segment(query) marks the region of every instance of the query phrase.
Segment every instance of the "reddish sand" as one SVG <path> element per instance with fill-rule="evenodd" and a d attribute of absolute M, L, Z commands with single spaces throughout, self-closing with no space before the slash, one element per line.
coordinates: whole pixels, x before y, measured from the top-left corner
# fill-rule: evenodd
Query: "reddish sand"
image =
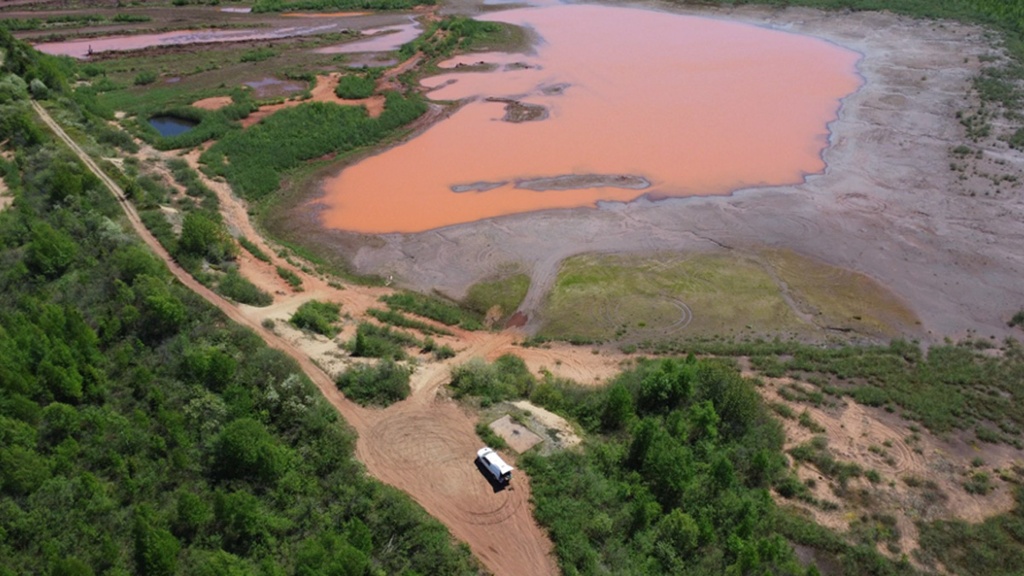
<path fill-rule="evenodd" d="M 532 27 L 542 39 L 534 56 L 477 54 L 461 59 L 463 65 L 483 60 L 496 64 L 496 71 L 454 72 L 427 80 L 435 100 L 478 99 L 411 141 L 351 167 L 325 182 L 323 222 L 330 227 L 368 233 L 415 232 L 497 216 L 545 209 L 590 206 L 601 200 L 629 201 L 649 192 L 653 197 L 723 194 L 740 187 L 798 182 L 825 167 L 820 155 L 828 140 L 827 123 L 835 119 L 840 100 L 862 83 L 854 69 L 859 55 L 819 39 L 726 21 L 627 8 L 575 5 L 505 11 L 487 18 Z M 641 176 L 653 185 L 643 190 L 606 187 L 538 192 L 514 187 L 521 179 L 594 174 Z M 482 96 L 509 98 L 548 109 L 546 119 L 519 123 L 503 122 L 505 103 L 483 101 Z M 453 193 L 451 186 L 491 183 L 489 191 Z"/>

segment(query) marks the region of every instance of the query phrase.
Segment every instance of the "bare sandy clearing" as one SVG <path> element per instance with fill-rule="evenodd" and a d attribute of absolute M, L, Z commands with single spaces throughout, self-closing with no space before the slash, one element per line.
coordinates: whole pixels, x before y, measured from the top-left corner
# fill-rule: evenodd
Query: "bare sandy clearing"
<path fill-rule="evenodd" d="M 336 231 L 321 231 L 315 241 L 360 247 L 347 253 L 358 272 L 392 275 L 404 286 L 459 296 L 472 284 L 511 262 L 531 271 L 532 287 L 521 309 L 532 318 L 527 328 L 535 330 L 544 298 L 564 257 L 587 252 L 624 252 L 788 249 L 831 265 L 862 273 L 894 291 L 922 321 L 921 330 L 907 335 L 935 340 L 977 333 L 1001 338 L 1009 334 L 1005 321 L 1024 301 L 1024 258 L 1017 248 L 1023 236 L 1024 207 L 1020 187 L 985 196 L 992 182 L 982 179 L 961 180 L 949 167 L 951 149 L 967 140 L 955 114 L 971 107 L 970 80 L 981 67 L 978 57 L 992 52 L 982 30 L 968 26 L 916 20 L 883 13 L 828 14 L 807 9 L 772 10 L 746 8 L 692 13 L 737 19 L 794 32 L 816 35 L 863 53 L 859 68 L 867 83 L 861 90 L 845 99 L 824 157 L 828 164 L 824 174 L 808 177 L 803 184 L 739 191 L 728 197 L 677 199 L 602 204 L 599 208 L 555 211 L 498 218 L 416 234 L 388 234 L 367 240 Z M 1024 174 L 1024 157 L 993 138 L 972 147 L 982 150 L 981 163 L 998 156 L 1006 170 Z M 312 220 L 305 205 L 295 211 L 296 222 Z"/>
<path fill-rule="evenodd" d="M 229 96 L 219 96 L 217 97 L 211 97 L 198 100 L 192 103 L 192 106 L 198 108 L 206 110 L 218 110 L 232 103 L 233 99 Z"/>
<path fill-rule="evenodd" d="M 562 417 L 545 409 L 535 405 L 528 401 L 522 400 L 513 402 L 513 405 L 529 414 L 529 417 L 535 420 L 555 434 L 559 445 L 566 448 L 575 446 L 581 443 L 582 441 L 571 424 Z"/>

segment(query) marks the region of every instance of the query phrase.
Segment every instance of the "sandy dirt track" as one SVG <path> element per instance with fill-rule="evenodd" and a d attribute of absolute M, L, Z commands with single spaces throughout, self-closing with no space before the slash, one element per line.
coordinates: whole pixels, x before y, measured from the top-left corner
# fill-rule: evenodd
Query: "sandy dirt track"
<path fill-rule="evenodd" d="M 235 305 L 202 285 L 181 268 L 145 227 L 121 188 L 72 140 L 37 102 L 32 103 L 39 116 L 114 194 L 137 234 L 165 263 L 182 284 L 224 312 L 228 318 L 256 332 L 267 344 L 291 356 L 324 396 L 359 434 L 355 453 L 372 475 L 407 492 L 431 514 L 445 524 L 457 538 L 466 542 L 488 570 L 496 574 L 557 574 L 551 543 L 532 517 L 528 477 L 519 472 L 511 488 L 496 493 L 474 465 L 475 451 L 481 445 L 474 431 L 475 420 L 452 401 L 436 399 L 437 388 L 447 381 L 449 366 L 470 356 L 489 356 L 513 342 L 514 334 L 468 333 L 461 340 L 468 345 L 457 358 L 425 367 L 415 377 L 413 396 L 384 410 L 365 409 L 347 400 L 337 389 L 331 377 L 310 358 L 308 350 L 262 326 L 262 319 L 284 307 L 292 309 L 314 296 L 365 308 L 383 289 L 338 290 L 299 270 L 309 290 L 290 299 L 280 298 L 275 305 L 264 309 Z M 255 235 L 239 202 L 225 195 L 226 187 L 207 180 L 229 205 L 223 210 L 230 224 Z"/>
<path fill-rule="evenodd" d="M 733 18 L 792 32 L 816 35 L 862 53 L 859 71 L 866 80 L 864 87 L 844 100 L 823 158 L 828 162 L 823 174 L 811 175 L 801 184 L 738 191 L 730 196 L 603 204 L 599 207 L 509 216 L 415 234 L 388 234 L 367 240 L 325 229 L 317 240 L 336 244 L 359 272 L 393 276 L 403 286 L 461 297 L 471 284 L 512 263 L 530 271 L 533 283 L 522 308 L 532 319 L 527 329 L 536 329 L 544 299 L 564 258 L 586 252 L 719 251 L 788 248 L 831 265 L 862 272 L 895 292 L 922 321 L 921 329 L 907 335 L 933 341 L 977 334 L 1002 338 L 1011 334 L 1005 322 L 1024 302 L 1024 254 L 1018 249 L 1023 238 L 1024 204 L 1020 187 L 1004 187 L 999 195 L 985 178 L 964 178 L 950 167 L 952 148 L 964 143 L 983 152 L 978 163 L 1014 174 L 1024 174 L 1024 157 L 993 137 L 977 144 L 967 140 L 955 114 L 971 108 L 970 81 L 982 66 L 978 57 L 994 53 L 982 29 L 870 12 L 835 14 L 795 8 L 777 10 L 746 8 L 692 11 L 699 15 Z M 307 203 L 293 210 L 296 221 L 315 220 Z"/>

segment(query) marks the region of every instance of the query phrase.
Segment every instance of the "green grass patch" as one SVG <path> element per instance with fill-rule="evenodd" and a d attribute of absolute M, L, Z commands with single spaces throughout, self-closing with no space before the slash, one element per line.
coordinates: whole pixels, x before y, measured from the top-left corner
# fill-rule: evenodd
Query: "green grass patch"
<path fill-rule="evenodd" d="M 252 63 L 261 62 L 277 56 L 278 52 L 272 48 L 266 47 L 259 47 L 243 53 L 240 58 L 240 62 L 245 63 Z"/>
<path fill-rule="evenodd" d="M 312 331 L 330 337 L 334 336 L 340 331 L 336 324 L 339 320 L 341 304 L 311 300 L 302 304 L 291 317 L 289 322 L 298 328 Z"/>
<path fill-rule="evenodd" d="M 897 297 L 868 276 L 852 271 L 828 265 L 787 250 L 772 250 L 763 252 L 766 262 L 782 282 L 786 285 L 790 295 L 805 312 L 815 316 L 815 322 L 819 325 L 882 336 L 895 336 L 916 325 L 917 317 Z"/>
<path fill-rule="evenodd" d="M 663 340 L 678 332 L 692 338 L 715 335 L 731 340 L 742 334 L 788 334 L 793 338 L 824 337 L 822 326 L 839 327 L 857 333 L 887 336 L 916 323 L 913 314 L 885 289 L 863 275 L 819 263 L 789 251 L 776 250 L 752 257 L 732 255 L 695 255 L 684 258 L 666 254 L 639 259 L 620 255 L 587 255 L 566 259 L 540 314 L 544 322 L 538 335 L 544 338 L 585 341 L 621 340 L 638 342 Z M 784 297 L 779 281 L 784 282 L 792 305 Z M 814 317 L 813 324 L 802 319 L 793 306 L 805 317 Z M 779 372 L 766 367 L 770 376 Z"/>
<path fill-rule="evenodd" d="M 267 306 L 273 302 L 272 296 L 259 288 L 239 273 L 236 268 L 232 266 L 227 271 L 217 282 L 216 292 L 239 303 L 262 307 Z"/>
<path fill-rule="evenodd" d="M 385 109 L 379 118 L 371 119 L 364 108 L 317 102 L 304 104 L 278 112 L 246 130 L 228 132 L 202 155 L 202 161 L 206 163 L 210 172 L 227 178 L 236 193 L 250 201 L 260 201 L 279 189 L 281 174 L 306 162 L 333 153 L 343 153 L 379 143 L 425 112 L 426 104 L 421 98 L 413 96 L 406 97 L 393 92 L 386 95 Z"/>
<path fill-rule="evenodd" d="M 258 245 L 243 236 L 237 238 L 239 244 L 255 258 L 266 263 L 272 262 L 270 256 L 260 249 Z"/>
<path fill-rule="evenodd" d="M 176 182 L 185 188 L 186 194 L 194 198 L 200 199 L 203 207 L 209 211 L 216 212 L 219 206 L 219 200 L 216 195 L 201 179 L 198 173 L 191 169 L 187 162 L 182 159 L 175 158 L 167 161 L 167 166 Z"/>
<path fill-rule="evenodd" d="M 375 364 L 355 364 L 339 376 L 336 381 L 337 387 L 348 397 L 363 405 L 387 406 L 395 402 L 405 399 L 410 393 L 409 381 L 412 370 L 408 367 L 400 365 L 389 359 L 385 359 Z"/>
<path fill-rule="evenodd" d="M 828 449 L 828 442 L 825 436 L 817 436 L 810 441 L 788 450 L 796 461 L 810 463 L 823 475 L 838 481 L 841 490 L 845 490 L 850 479 L 860 477 L 863 473 L 862 467 L 854 463 L 837 461 Z"/>
<path fill-rule="evenodd" d="M 807 410 L 800 413 L 798 420 L 799 425 L 806 428 L 812 432 L 820 434 L 826 432 L 825 428 L 816 422 Z"/>
<path fill-rule="evenodd" d="M 496 306 L 499 312 L 498 321 L 504 320 L 518 309 L 526 295 L 530 285 L 530 279 L 527 274 L 519 273 L 511 275 L 482 281 L 471 286 L 463 303 L 469 309 L 483 317 Z"/>
<path fill-rule="evenodd" d="M 782 297 L 779 287 L 757 262 L 743 257 L 700 255 L 683 258 L 665 255 L 641 259 L 631 256 L 609 255 L 586 255 L 566 259 L 541 312 L 543 323 L 540 336 L 562 339 L 596 340 L 661 338 L 670 334 L 677 325 L 688 322 L 685 328 L 687 334 L 736 334 L 747 331 L 775 333 L 796 332 L 805 333 L 810 330 L 789 307 Z"/>
<path fill-rule="evenodd" d="M 989 518 L 980 523 L 973 524 L 958 520 L 945 520 L 928 523 L 918 522 L 920 550 L 921 557 L 927 562 L 941 562 L 948 572 L 968 576 L 1024 574 L 1024 494 L 1019 488 L 1014 492 L 1016 504 L 1012 511 Z"/>
<path fill-rule="evenodd" d="M 380 297 L 381 301 L 394 310 L 398 310 L 428 318 L 449 326 L 456 326 L 469 330 L 478 330 L 483 327 L 479 316 L 460 307 L 456 304 L 440 298 L 411 292 L 402 292 Z"/>

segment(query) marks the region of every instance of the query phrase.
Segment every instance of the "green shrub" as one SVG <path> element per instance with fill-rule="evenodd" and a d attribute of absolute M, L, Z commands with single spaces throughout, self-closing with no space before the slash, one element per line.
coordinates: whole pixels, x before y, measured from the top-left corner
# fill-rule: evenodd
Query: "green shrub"
<path fill-rule="evenodd" d="M 385 359 L 375 364 L 355 364 L 338 377 L 336 382 L 339 389 L 348 397 L 363 405 L 373 405 L 386 406 L 406 398 L 410 394 L 409 378 L 412 370 L 389 359 Z"/>
<path fill-rule="evenodd" d="M 408 356 L 405 351 L 406 347 L 419 347 L 423 344 L 415 337 L 407 333 L 392 329 L 386 326 L 380 326 L 367 322 L 361 322 L 357 328 L 356 334 L 349 346 L 353 357 L 384 358 L 396 360 L 403 359 Z"/>
<path fill-rule="evenodd" d="M 150 70 L 146 70 L 137 74 L 134 79 L 133 83 L 138 86 L 146 85 L 154 83 L 157 79 L 159 75 L 154 71 Z"/>
<path fill-rule="evenodd" d="M 433 357 L 437 360 L 442 360 L 455 357 L 457 352 L 448 344 L 439 347 L 435 347 L 432 351 Z"/>
<path fill-rule="evenodd" d="M 977 471 L 973 473 L 963 485 L 964 488 L 968 493 L 983 496 L 988 494 L 993 488 L 990 476 L 984 472 Z"/>
<path fill-rule="evenodd" d="M 476 330 L 482 328 L 480 318 L 476 315 L 466 311 L 454 304 L 436 297 L 432 297 L 416 293 L 404 292 L 381 297 L 381 301 L 387 304 L 390 308 L 425 317 L 449 326 L 457 326 L 469 330 Z"/>
<path fill-rule="evenodd" d="M 341 77 L 335 91 L 336 95 L 340 98 L 345 99 L 360 99 L 367 98 L 373 95 L 377 83 L 373 77 L 350 74 Z"/>
<path fill-rule="evenodd" d="M 277 266 L 276 270 L 279 276 L 287 282 L 293 289 L 300 289 L 302 286 L 302 280 L 296 273 L 289 269 L 281 266 Z"/>
<path fill-rule="evenodd" d="M 302 304 L 288 321 L 297 328 L 310 330 L 328 337 L 334 337 L 340 330 L 335 324 L 339 319 L 341 304 L 311 300 Z"/>
<path fill-rule="evenodd" d="M 204 258 L 211 263 L 215 264 L 234 258 L 237 254 L 237 246 L 224 225 L 215 215 L 199 211 L 190 211 L 184 216 L 181 233 L 177 243 L 176 257 L 193 256 L 199 258 Z"/>
<path fill-rule="evenodd" d="M 1014 315 L 1008 323 L 1008 326 L 1013 327 L 1018 326 L 1024 328 L 1024 308 L 1016 313 Z"/>
<path fill-rule="evenodd" d="M 244 52 L 240 58 L 240 62 L 244 63 L 257 62 L 261 62 L 270 59 L 277 55 L 277 51 L 268 47 L 260 47 Z"/>
<path fill-rule="evenodd" d="M 510 354 L 506 354 L 489 364 L 478 358 L 472 359 L 468 362 L 452 369 L 450 386 L 455 392 L 455 397 L 476 396 L 488 403 L 492 403 L 515 398 L 528 398 L 537 382 L 521 358 Z"/>
<path fill-rule="evenodd" d="M 475 430 L 478 436 L 486 446 L 496 449 L 506 449 L 508 446 L 505 440 L 491 429 L 487 423 L 483 422 L 478 422 L 475 427 Z"/>

